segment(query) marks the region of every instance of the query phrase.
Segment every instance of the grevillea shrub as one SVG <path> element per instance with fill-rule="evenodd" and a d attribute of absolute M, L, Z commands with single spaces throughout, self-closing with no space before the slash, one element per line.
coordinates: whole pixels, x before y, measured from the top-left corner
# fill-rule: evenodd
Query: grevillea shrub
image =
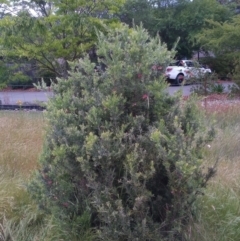
<path fill-rule="evenodd" d="M 137 27 L 133 29 L 123 28 L 109 32 L 108 36 L 99 33 L 98 37 L 97 52 L 99 57 L 99 66 L 105 66 L 104 70 L 95 68 L 87 56 L 75 63 L 71 63 L 71 69 L 68 80 L 60 79 L 54 90 L 54 97 L 49 101 L 46 114 L 48 122 L 48 129 L 45 142 L 44 150 L 40 158 L 40 169 L 31 182 L 29 189 L 33 196 L 39 203 L 40 207 L 51 213 L 63 223 L 68 223 L 70 230 L 81 236 L 84 228 L 93 228 L 97 236 L 95 240 L 143 241 L 166 240 L 182 240 L 181 233 L 181 226 L 187 222 L 191 211 L 192 204 L 214 171 L 203 173 L 201 165 L 203 147 L 210 141 L 213 133 L 211 128 L 202 121 L 201 113 L 195 105 L 194 101 L 188 100 L 183 103 L 180 96 L 170 96 L 167 91 L 167 85 L 163 77 L 164 68 L 171 61 L 174 51 L 168 51 L 166 45 L 161 43 L 158 38 L 152 39 L 142 27 Z"/>

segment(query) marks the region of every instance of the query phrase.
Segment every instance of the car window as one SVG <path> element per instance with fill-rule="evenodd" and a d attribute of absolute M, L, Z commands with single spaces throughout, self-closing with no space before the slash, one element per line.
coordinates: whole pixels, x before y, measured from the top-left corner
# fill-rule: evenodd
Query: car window
<path fill-rule="evenodd" d="M 184 66 L 185 65 L 183 61 L 179 61 L 178 64 L 178 66 Z"/>
<path fill-rule="evenodd" d="M 174 63 L 170 63 L 169 66 L 177 66 L 177 63 L 179 62 L 172 62 Z"/>
<path fill-rule="evenodd" d="M 194 67 L 195 66 L 194 62 L 190 61 L 185 61 L 185 62 L 188 68 L 189 67 Z"/>

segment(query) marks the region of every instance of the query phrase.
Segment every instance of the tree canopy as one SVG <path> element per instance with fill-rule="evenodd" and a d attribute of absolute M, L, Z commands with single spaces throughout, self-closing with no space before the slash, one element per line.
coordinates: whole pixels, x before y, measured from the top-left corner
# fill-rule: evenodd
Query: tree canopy
<path fill-rule="evenodd" d="M 208 25 L 198 36 L 198 41 L 201 43 L 203 47 L 207 49 L 212 50 L 217 54 L 226 54 L 239 55 L 240 44 L 239 40 L 240 36 L 240 15 L 236 15 L 229 21 L 223 22 L 225 23 L 221 23 L 214 21 L 208 21 Z"/>
<path fill-rule="evenodd" d="M 207 21 L 204 29 L 196 36 L 200 45 L 201 45 L 204 50 L 211 51 L 214 53 L 215 57 L 214 59 L 205 60 L 212 62 L 215 66 L 215 71 L 222 77 L 226 77 L 228 76 L 237 80 L 239 84 L 240 55 L 240 50 L 239 52 L 240 46 L 239 40 L 240 34 L 240 15 L 236 15 L 228 21 L 222 23 L 215 21 Z"/>
<path fill-rule="evenodd" d="M 20 2 L 11 2 L 14 6 L 19 8 L 15 15 L 6 16 L 0 20 L 0 29 L 1 33 L 0 37 L 1 53 L 2 56 L 15 56 L 24 57 L 30 60 L 34 59 L 38 62 L 42 69 L 53 73 L 57 76 L 65 76 L 67 68 L 66 61 L 73 61 L 81 57 L 83 53 L 89 50 L 94 46 L 96 39 L 95 28 L 104 31 L 106 25 L 114 27 L 118 22 L 113 16 L 123 2 L 123 0 L 112 1 L 108 0 L 99 1 L 73 0 L 51 1 L 51 2 L 36 0 L 28 2 L 24 1 Z"/>
<path fill-rule="evenodd" d="M 205 28 L 211 23 L 212 25 L 227 26 L 225 22 L 230 20 L 236 12 L 237 0 L 233 1 L 199 0 L 119 0 L 115 1 L 107 0 L 97 1 L 93 0 L 89 1 L 85 0 L 65 0 L 48 2 L 43 0 L 19 1 L 4 0 L 0 6 L 1 15 L 0 24 L 0 52 L 3 59 L 16 58 L 36 62 L 38 67 L 39 77 L 45 76 L 56 77 L 67 77 L 68 66 L 68 62 L 77 60 L 87 51 L 91 54 L 92 58 L 96 60 L 96 53 L 94 49 L 96 41 L 96 29 L 106 33 L 108 28 L 116 28 L 120 26 L 122 21 L 130 26 L 143 24 L 153 38 L 158 34 L 162 41 L 167 44 L 168 50 L 172 49 L 178 39 L 177 51 L 176 58 L 188 58 L 192 56 L 193 52 L 201 50 L 202 46 L 206 47 L 203 38 Z M 207 26 L 205 21 L 210 21 Z M 212 40 L 207 42 L 214 41 L 215 35 Z"/>
<path fill-rule="evenodd" d="M 222 22 L 230 18 L 232 14 L 229 7 L 221 4 L 215 0 L 179 0 L 175 1 L 167 0 L 160 0 L 156 1 L 152 0 L 143 0 L 139 1 L 133 0 L 127 0 L 125 5 L 120 15 L 121 20 L 125 22 L 131 26 L 133 19 L 136 24 L 143 22 L 143 26 L 153 35 L 159 34 L 162 40 L 167 43 L 169 50 L 173 47 L 178 38 L 181 37 L 177 47 L 177 56 L 181 58 L 184 57 L 191 57 L 193 52 L 200 49 L 200 45 L 195 40 L 195 35 L 202 31 L 205 25 L 205 21 L 208 19 L 213 20 L 218 22 Z"/>

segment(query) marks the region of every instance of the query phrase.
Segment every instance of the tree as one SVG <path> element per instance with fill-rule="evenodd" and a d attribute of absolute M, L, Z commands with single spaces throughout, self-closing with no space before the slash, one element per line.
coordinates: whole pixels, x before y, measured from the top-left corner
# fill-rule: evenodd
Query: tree
<path fill-rule="evenodd" d="M 113 26 L 117 26 L 117 21 L 112 16 L 122 4 L 122 0 L 114 1 L 105 0 L 103 1 L 85 1 L 87 0 L 54 1 L 48 2 L 44 1 L 34 0 L 29 2 L 27 1 L 13 2 L 14 6 L 19 8 L 15 15 L 7 16 L 0 20 L 1 39 L 0 37 L 1 53 L 2 56 L 18 56 L 27 58 L 29 60 L 36 60 L 43 71 L 47 71 L 55 74 L 55 76 L 62 76 L 67 77 L 67 61 L 73 61 L 81 56 L 87 51 L 94 47 L 96 39 L 95 28 L 104 31 L 106 25 Z"/>
<path fill-rule="evenodd" d="M 152 1 L 144 0 L 127 0 L 118 13 L 116 14 L 119 18 L 121 22 L 128 24 L 128 26 L 132 27 L 134 25 L 138 25 L 142 24 L 144 28 L 148 30 L 151 35 L 154 36 L 157 34 L 154 28 L 156 24 L 156 19 L 154 18 L 153 11 L 153 5 Z"/>
<path fill-rule="evenodd" d="M 230 10 L 226 7 L 217 3 L 215 0 L 194 0 L 192 1 L 179 1 L 179 4 L 167 7 L 167 11 L 163 8 L 157 9 L 155 15 L 159 21 L 157 26 L 160 35 L 164 42 L 168 43 L 169 48 L 171 48 L 175 42 L 178 37 L 180 37 L 179 43 L 177 47 L 178 55 L 179 59 L 183 57 L 188 58 L 192 56 L 193 51 L 197 51 L 200 50 L 200 46 L 195 40 L 195 35 L 200 32 L 203 28 L 205 24 L 205 19 L 210 19 L 214 20 L 218 22 L 222 22 L 227 19 L 231 16 Z"/>
<path fill-rule="evenodd" d="M 153 37 L 159 34 L 163 42 L 167 43 L 169 50 L 175 45 L 175 43 L 180 36 L 180 40 L 177 46 L 177 58 L 188 58 L 192 56 L 193 51 L 198 51 L 200 48 L 199 44 L 195 41 L 195 35 L 203 29 L 206 19 L 211 19 L 218 22 L 222 22 L 228 19 L 233 15 L 229 7 L 224 5 L 219 4 L 216 0 L 179 0 L 175 1 L 169 0 L 143 0 L 139 1 L 131 0 L 127 0 L 123 8 L 118 14 L 121 20 L 131 26 L 133 21 L 138 25 L 141 21 L 145 27 Z"/>
<path fill-rule="evenodd" d="M 221 23 L 214 21 L 208 21 L 203 31 L 197 35 L 198 43 L 205 49 L 214 52 L 215 58 L 210 60 L 212 63 L 221 62 L 221 69 L 215 69 L 220 75 L 220 77 L 226 77 L 227 75 L 231 75 L 236 72 L 235 68 L 239 70 L 240 51 L 239 53 L 240 45 L 238 39 L 240 36 L 240 15 L 235 15 L 231 20 Z"/>
<path fill-rule="evenodd" d="M 239 29 L 240 31 L 240 15 L 236 15 L 229 21 L 223 22 L 225 23 L 221 23 L 214 21 L 210 21 L 206 22 L 208 23 L 206 27 L 198 36 L 198 40 L 204 48 L 214 51 L 214 53 L 219 54 L 231 53 L 234 57 L 234 55 L 239 55 L 239 51 L 240 45 L 238 39 L 240 35 Z"/>
<path fill-rule="evenodd" d="M 182 102 L 180 95 L 170 96 L 166 90 L 167 84 L 163 78 L 164 68 L 172 59 L 174 52 L 168 51 L 166 45 L 160 42 L 159 38 L 152 39 L 142 27 L 131 29 L 125 27 L 109 32 L 108 37 L 99 32 L 97 50 L 100 57 L 99 61 L 106 66 L 105 70 L 94 71 L 94 65 L 87 56 L 72 64 L 68 80 L 60 79 L 54 90 L 54 95 L 49 102 L 47 111 L 48 129 L 44 149 L 40 159 L 40 169 L 30 184 L 29 189 L 42 208 L 63 222 L 76 227 L 73 232 L 77 235 L 82 235 L 78 229 L 81 225 L 82 216 L 91 215 L 91 227 L 95 229 L 99 240 L 150 240 L 181 240 L 181 227 L 188 219 L 193 202 L 213 173 L 212 168 L 205 174 L 201 168 L 202 152 L 203 148 L 212 136 L 212 130 L 210 126 L 203 123 L 200 118 L 201 113 L 193 101 Z"/>

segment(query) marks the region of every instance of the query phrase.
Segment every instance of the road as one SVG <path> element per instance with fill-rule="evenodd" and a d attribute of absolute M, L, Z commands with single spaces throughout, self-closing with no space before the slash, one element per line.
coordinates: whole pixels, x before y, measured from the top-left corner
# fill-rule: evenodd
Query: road
<path fill-rule="evenodd" d="M 168 89 L 169 94 L 172 95 L 180 90 L 181 91 L 183 96 L 189 96 L 191 93 L 191 88 L 193 88 L 193 85 L 186 85 L 184 86 L 169 86 Z"/>
<path fill-rule="evenodd" d="M 176 92 L 180 90 L 182 91 L 182 95 L 185 96 L 189 96 L 192 92 L 193 89 L 199 86 L 196 84 L 192 84 L 194 85 L 177 86 L 169 86 L 168 89 L 170 95 L 172 95 Z M 230 87 L 235 83 L 231 82 L 223 82 L 220 84 L 224 87 L 224 91 L 225 93 L 229 92 L 229 87 Z"/>
<path fill-rule="evenodd" d="M 0 92 L 0 104 L 5 105 L 19 105 L 20 103 L 23 105 L 29 105 L 33 104 L 35 105 L 43 102 L 47 102 L 48 99 L 53 95 L 52 92 L 42 91 L 38 92 L 18 91 L 11 91 L 7 92 L 3 91 L 5 92 Z M 172 95 L 176 92 L 180 90 L 182 91 L 183 96 L 187 96 L 191 94 L 191 89 L 196 85 L 187 85 L 185 86 L 170 86 L 169 85 L 168 90 L 171 96 Z M 230 86 L 233 84 L 228 82 L 229 83 L 223 83 L 224 89 L 226 91 L 228 91 L 228 86 Z"/>
<path fill-rule="evenodd" d="M 48 92 L 42 91 L 38 92 L 18 91 L 3 91 L 5 92 L 0 92 L 0 101 L 2 105 L 17 105 L 21 104 L 23 105 L 38 104 L 43 102 L 47 102 L 49 98 L 53 95 L 52 92 Z"/>

